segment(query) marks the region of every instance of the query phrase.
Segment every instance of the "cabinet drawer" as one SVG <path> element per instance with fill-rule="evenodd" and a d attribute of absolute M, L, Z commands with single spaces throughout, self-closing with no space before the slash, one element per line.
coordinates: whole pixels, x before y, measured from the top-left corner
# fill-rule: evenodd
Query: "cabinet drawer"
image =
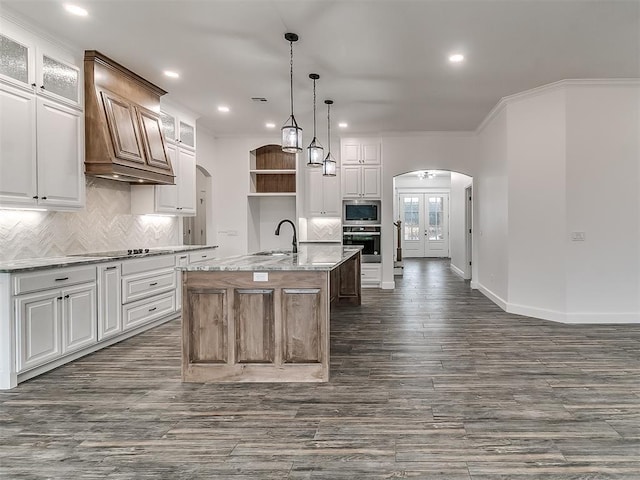
<path fill-rule="evenodd" d="M 175 313 L 175 291 L 165 293 L 123 306 L 122 315 L 125 330 L 150 322 L 170 314 Z"/>
<path fill-rule="evenodd" d="M 136 275 L 122 276 L 122 302 L 123 304 L 151 296 L 169 290 L 175 290 L 176 286 L 176 273 L 173 268 L 159 272 L 144 273 Z M 173 256 L 171 259 L 173 264 Z"/>
<path fill-rule="evenodd" d="M 96 282 L 96 266 L 89 266 L 79 268 L 71 268 L 48 270 L 25 274 L 16 275 L 14 279 L 14 294 L 17 295 L 42 290 L 62 287 L 81 283 Z"/>
<path fill-rule="evenodd" d="M 159 256 L 154 256 L 137 259 L 127 260 L 122 263 L 122 275 L 126 275 L 147 272 L 173 267 L 174 265 L 174 255 L 157 255 Z"/>
<path fill-rule="evenodd" d="M 189 256 L 189 263 L 195 263 L 208 260 L 214 258 L 215 258 L 214 251 L 212 250 L 202 250 L 204 251 L 199 251 L 190 253 Z"/>
<path fill-rule="evenodd" d="M 381 269 L 380 265 L 372 265 L 362 264 L 361 269 L 361 279 L 362 283 L 379 283 L 381 280 Z"/>

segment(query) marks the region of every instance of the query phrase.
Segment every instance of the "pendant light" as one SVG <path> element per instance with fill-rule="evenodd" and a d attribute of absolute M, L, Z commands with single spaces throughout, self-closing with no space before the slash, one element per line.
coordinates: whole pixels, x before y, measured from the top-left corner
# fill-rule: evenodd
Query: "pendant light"
<path fill-rule="evenodd" d="M 283 36 L 290 44 L 290 98 L 291 114 L 284 126 L 281 128 L 282 138 L 282 151 L 289 153 L 299 153 L 302 149 L 302 128 L 299 127 L 294 116 L 293 89 L 293 42 L 296 42 L 299 38 L 297 34 L 293 33 L 287 33 Z"/>
<path fill-rule="evenodd" d="M 328 136 L 328 152 L 323 162 L 323 176 L 336 176 L 336 162 L 331 153 L 330 118 L 330 108 L 333 103 L 333 100 L 325 100 L 324 102 L 327 106 L 327 114 Z"/>
<path fill-rule="evenodd" d="M 308 77 L 313 80 L 313 138 L 307 149 L 308 155 L 308 161 L 307 166 L 314 167 L 318 167 L 323 166 L 324 150 L 323 148 L 316 138 L 316 80 L 320 78 L 319 74 L 311 73 Z"/>

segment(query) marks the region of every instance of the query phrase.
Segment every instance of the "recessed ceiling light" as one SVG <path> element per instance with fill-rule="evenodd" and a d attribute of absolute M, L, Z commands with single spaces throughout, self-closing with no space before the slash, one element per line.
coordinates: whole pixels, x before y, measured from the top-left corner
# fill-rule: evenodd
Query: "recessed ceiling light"
<path fill-rule="evenodd" d="M 165 76 L 172 78 L 179 78 L 180 74 L 174 71 L 166 70 L 163 72 Z"/>
<path fill-rule="evenodd" d="M 449 61 L 452 63 L 459 63 L 463 61 L 465 57 L 461 54 L 453 54 L 449 56 Z"/>
<path fill-rule="evenodd" d="M 275 128 L 276 126 L 276 124 L 271 122 L 267 122 L 265 125 L 266 128 Z"/>
<path fill-rule="evenodd" d="M 230 108 L 227 106 L 218 106 L 217 109 L 220 112 L 226 113 L 230 111 Z"/>
<path fill-rule="evenodd" d="M 87 16 L 89 12 L 85 9 L 81 7 L 75 5 L 69 4 L 65 4 L 64 7 L 69 13 L 79 16 Z"/>
<path fill-rule="evenodd" d="M 345 122 L 340 122 L 338 125 L 338 127 L 343 128 L 347 128 L 348 126 L 349 125 Z"/>

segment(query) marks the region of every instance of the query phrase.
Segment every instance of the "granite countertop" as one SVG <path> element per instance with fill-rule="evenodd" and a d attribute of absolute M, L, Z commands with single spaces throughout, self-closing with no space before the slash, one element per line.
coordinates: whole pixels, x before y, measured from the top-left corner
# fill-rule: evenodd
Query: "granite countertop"
<path fill-rule="evenodd" d="M 148 248 L 149 252 L 140 254 L 128 255 L 126 250 L 99 252 L 90 252 L 74 254 L 66 256 L 24 259 L 4 261 L 0 261 L 0 273 L 16 273 L 44 269 L 108 262 L 118 260 L 140 258 L 151 256 L 171 254 L 204 249 L 217 248 L 217 245 L 183 245 L 177 246 L 156 247 Z"/>
<path fill-rule="evenodd" d="M 184 271 L 321 271 L 331 270 L 356 254 L 363 247 L 357 247 L 327 244 L 323 245 L 304 244 L 299 246 L 298 253 L 280 251 L 262 252 L 252 254 L 213 259 L 196 264 L 176 268 Z M 276 253 L 273 255 L 268 255 L 264 253 Z"/>

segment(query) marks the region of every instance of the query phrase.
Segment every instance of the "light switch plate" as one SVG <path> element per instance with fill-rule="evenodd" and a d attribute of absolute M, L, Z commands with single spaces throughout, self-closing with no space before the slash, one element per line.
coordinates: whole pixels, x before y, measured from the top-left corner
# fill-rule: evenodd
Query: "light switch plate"
<path fill-rule="evenodd" d="M 254 272 L 253 275 L 253 281 L 256 282 L 268 282 L 268 272 Z"/>

